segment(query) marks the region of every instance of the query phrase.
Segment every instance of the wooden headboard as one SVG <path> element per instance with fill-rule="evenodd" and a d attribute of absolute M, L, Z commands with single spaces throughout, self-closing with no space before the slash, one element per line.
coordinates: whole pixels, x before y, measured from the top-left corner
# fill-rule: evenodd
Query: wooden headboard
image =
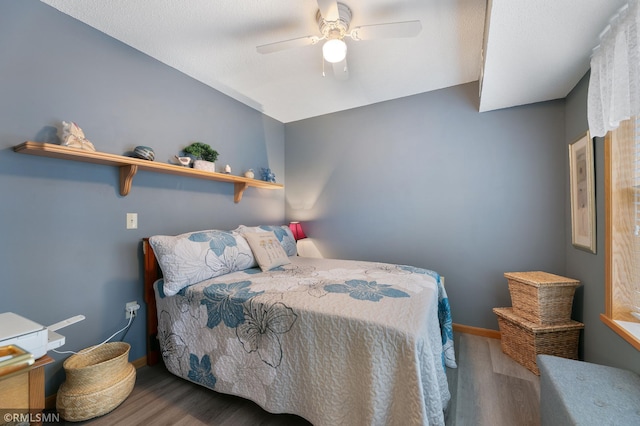
<path fill-rule="evenodd" d="M 147 307 L 147 336 L 146 340 L 147 354 L 147 364 L 152 365 L 157 364 L 160 359 L 160 348 L 157 336 L 158 323 L 157 316 L 157 310 L 154 290 L 153 287 L 154 282 L 162 276 L 160 268 L 148 238 L 143 238 L 143 245 L 144 267 L 144 296 Z"/>

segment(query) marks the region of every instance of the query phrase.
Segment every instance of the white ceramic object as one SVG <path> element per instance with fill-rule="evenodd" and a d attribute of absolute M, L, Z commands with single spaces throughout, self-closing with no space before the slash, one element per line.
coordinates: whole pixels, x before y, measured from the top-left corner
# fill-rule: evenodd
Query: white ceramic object
<path fill-rule="evenodd" d="M 253 169 L 250 169 L 244 173 L 244 176 L 248 178 L 253 179 L 255 175 Z"/>
<path fill-rule="evenodd" d="M 194 169 L 198 169 L 207 171 L 211 172 L 215 172 L 215 163 L 203 160 L 195 160 L 193 166 Z"/>
<path fill-rule="evenodd" d="M 181 157 L 175 156 L 176 161 L 183 166 L 188 167 L 191 161 L 191 158 L 189 157 Z"/>

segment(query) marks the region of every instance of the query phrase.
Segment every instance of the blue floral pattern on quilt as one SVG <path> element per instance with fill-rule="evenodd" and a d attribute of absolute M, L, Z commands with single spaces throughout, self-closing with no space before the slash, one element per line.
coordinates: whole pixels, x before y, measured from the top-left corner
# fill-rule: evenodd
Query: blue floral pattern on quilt
<path fill-rule="evenodd" d="M 248 353 L 256 352 L 262 361 L 272 367 L 277 368 L 281 363 L 283 354 L 279 336 L 289 331 L 298 317 L 292 309 L 281 302 L 272 303 L 255 301 L 254 298 L 264 293 L 263 291 L 255 292 L 250 289 L 251 281 L 242 281 L 227 284 L 223 283 L 212 284 L 201 290 L 205 298 L 200 300 L 200 304 L 207 307 L 207 327 L 214 328 L 223 323 L 228 327 L 236 329 L 236 336 L 243 349 Z"/>
<path fill-rule="evenodd" d="M 349 280 L 342 284 L 329 284 L 324 286 L 325 290 L 332 293 L 348 293 L 350 297 L 359 300 L 366 300 L 376 302 L 380 301 L 384 297 L 390 297 L 394 298 L 405 297 L 409 297 L 409 295 L 401 290 L 395 289 L 390 285 L 384 284 L 379 284 L 375 281 L 355 280 Z"/>
<path fill-rule="evenodd" d="M 201 384 L 209 388 L 213 389 L 217 381 L 211 370 L 211 363 L 209 355 L 204 355 L 200 361 L 197 355 L 193 354 L 190 354 L 190 369 L 188 373 L 188 378 L 193 381 Z"/>
<path fill-rule="evenodd" d="M 441 333 L 443 349 L 442 356 L 442 362 L 444 367 L 449 366 L 455 368 L 456 366 L 454 347 L 454 341 L 451 311 L 448 298 L 440 276 L 437 272 L 431 270 L 405 265 L 399 265 L 400 269 L 412 273 L 428 275 L 432 277 L 437 281 L 438 295 L 438 316 L 441 329 Z"/>
<path fill-rule="evenodd" d="M 446 292 L 439 276 L 437 280 L 438 292 L 438 316 L 440 325 L 443 351 L 443 367 L 448 366 L 452 368 L 456 368 L 457 364 L 455 360 L 454 341 L 451 310 L 448 298 Z"/>
<path fill-rule="evenodd" d="M 222 321 L 227 327 L 234 328 L 244 321 L 244 310 L 243 303 L 263 292 L 252 292 L 249 288 L 252 282 L 248 281 L 242 281 L 228 284 L 221 283 L 219 284 L 212 284 L 203 289 L 203 293 L 205 297 L 200 303 L 206 306 L 208 316 L 207 327 L 212 328 L 217 327 Z"/>
<path fill-rule="evenodd" d="M 310 261 L 294 258 L 291 265 L 264 274 L 257 268 L 248 269 L 183 288 L 172 298 L 158 282 L 156 289 L 159 312 L 158 336 L 163 350 L 162 355 L 169 371 L 220 392 L 243 396 L 277 411 L 279 405 L 269 405 L 273 398 L 277 404 L 291 400 L 290 395 L 279 395 L 283 386 L 301 396 L 309 383 L 319 387 L 323 393 L 333 394 L 335 390 L 329 380 L 323 378 L 335 371 L 347 371 L 352 362 L 367 364 L 371 361 L 364 350 L 361 358 L 350 360 L 332 347 L 349 348 L 352 332 L 345 329 L 343 321 L 327 321 L 325 314 L 348 311 L 350 321 L 365 325 L 373 325 L 366 334 L 374 348 L 383 347 L 386 355 L 381 362 L 370 366 L 374 370 L 385 370 L 387 356 L 399 365 L 405 365 L 416 380 L 404 380 L 393 400 L 404 401 L 412 397 L 411 405 L 417 407 L 408 411 L 403 401 L 393 419 L 416 419 L 416 424 L 438 424 L 450 396 L 446 386 L 446 367 L 455 367 L 451 311 L 441 277 L 435 272 L 419 268 L 379 263 L 326 260 Z M 369 386 L 356 376 L 349 383 L 349 394 L 375 395 L 365 403 L 373 411 L 383 399 L 370 389 L 387 389 L 388 377 L 383 375 Z M 332 413 L 328 418 L 358 420 L 328 406 L 321 408 Z M 385 325 L 398 328 L 398 333 L 388 333 Z M 411 315 L 398 317 L 398 312 L 406 308 Z M 341 421 L 327 421 L 326 424 L 339 424 Z M 326 346 L 313 344 L 327 341 Z M 316 403 L 304 400 L 303 405 Z M 431 397 L 422 398 L 424 391 Z M 294 405 L 289 412 L 297 412 Z"/>
<path fill-rule="evenodd" d="M 431 270 L 405 265 L 399 265 L 399 268 L 408 272 L 413 273 L 419 274 L 428 275 L 432 277 L 437 281 L 440 282 L 440 275 L 436 272 Z"/>

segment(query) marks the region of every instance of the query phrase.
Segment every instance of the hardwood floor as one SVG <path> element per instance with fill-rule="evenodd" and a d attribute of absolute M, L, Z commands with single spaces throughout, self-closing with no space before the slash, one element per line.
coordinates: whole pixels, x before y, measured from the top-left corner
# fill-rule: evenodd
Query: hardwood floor
<path fill-rule="evenodd" d="M 539 409 L 540 378 L 502 353 L 499 340 L 466 334 L 456 335 L 456 345 L 458 369 L 449 371 L 448 377 L 452 394 L 452 405 L 447 416 L 447 426 L 536 426 L 540 424 Z"/>
<path fill-rule="evenodd" d="M 460 333 L 455 333 L 458 369 L 448 369 L 447 375 L 452 396 L 452 401 L 447 413 L 446 426 L 539 426 L 539 378 L 502 353 L 499 340 Z M 176 377 L 168 372 L 161 366 L 139 368 L 135 389 L 128 398 L 112 412 L 102 417 L 74 424 L 95 426 L 106 425 L 208 425 L 231 426 L 275 425 L 310 426 L 309 422 L 297 416 L 267 413 L 254 403 L 241 398 L 217 393 Z"/>
<path fill-rule="evenodd" d="M 93 426 L 108 425 L 120 425 L 125 426 L 138 425 L 171 426 L 175 425 L 266 426 L 310 426 L 309 422 L 298 416 L 286 414 L 270 414 L 251 401 L 237 397 L 218 393 L 177 377 L 167 371 L 162 364 L 151 367 L 143 367 L 139 369 L 135 387 L 127 399 L 113 411 L 104 416 L 84 422 L 73 423 L 79 425 L 89 424 Z"/>

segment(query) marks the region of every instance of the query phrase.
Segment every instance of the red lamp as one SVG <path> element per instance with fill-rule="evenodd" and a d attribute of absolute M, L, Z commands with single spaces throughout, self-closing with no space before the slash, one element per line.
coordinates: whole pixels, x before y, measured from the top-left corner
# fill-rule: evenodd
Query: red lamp
<path fill-rule="evenodd" d="M 297 222 L 290 222 L 289 227 L 296 241 L 307 238 L 307 237 L 302 229 L 300 222 L 295 221 Z"/>

